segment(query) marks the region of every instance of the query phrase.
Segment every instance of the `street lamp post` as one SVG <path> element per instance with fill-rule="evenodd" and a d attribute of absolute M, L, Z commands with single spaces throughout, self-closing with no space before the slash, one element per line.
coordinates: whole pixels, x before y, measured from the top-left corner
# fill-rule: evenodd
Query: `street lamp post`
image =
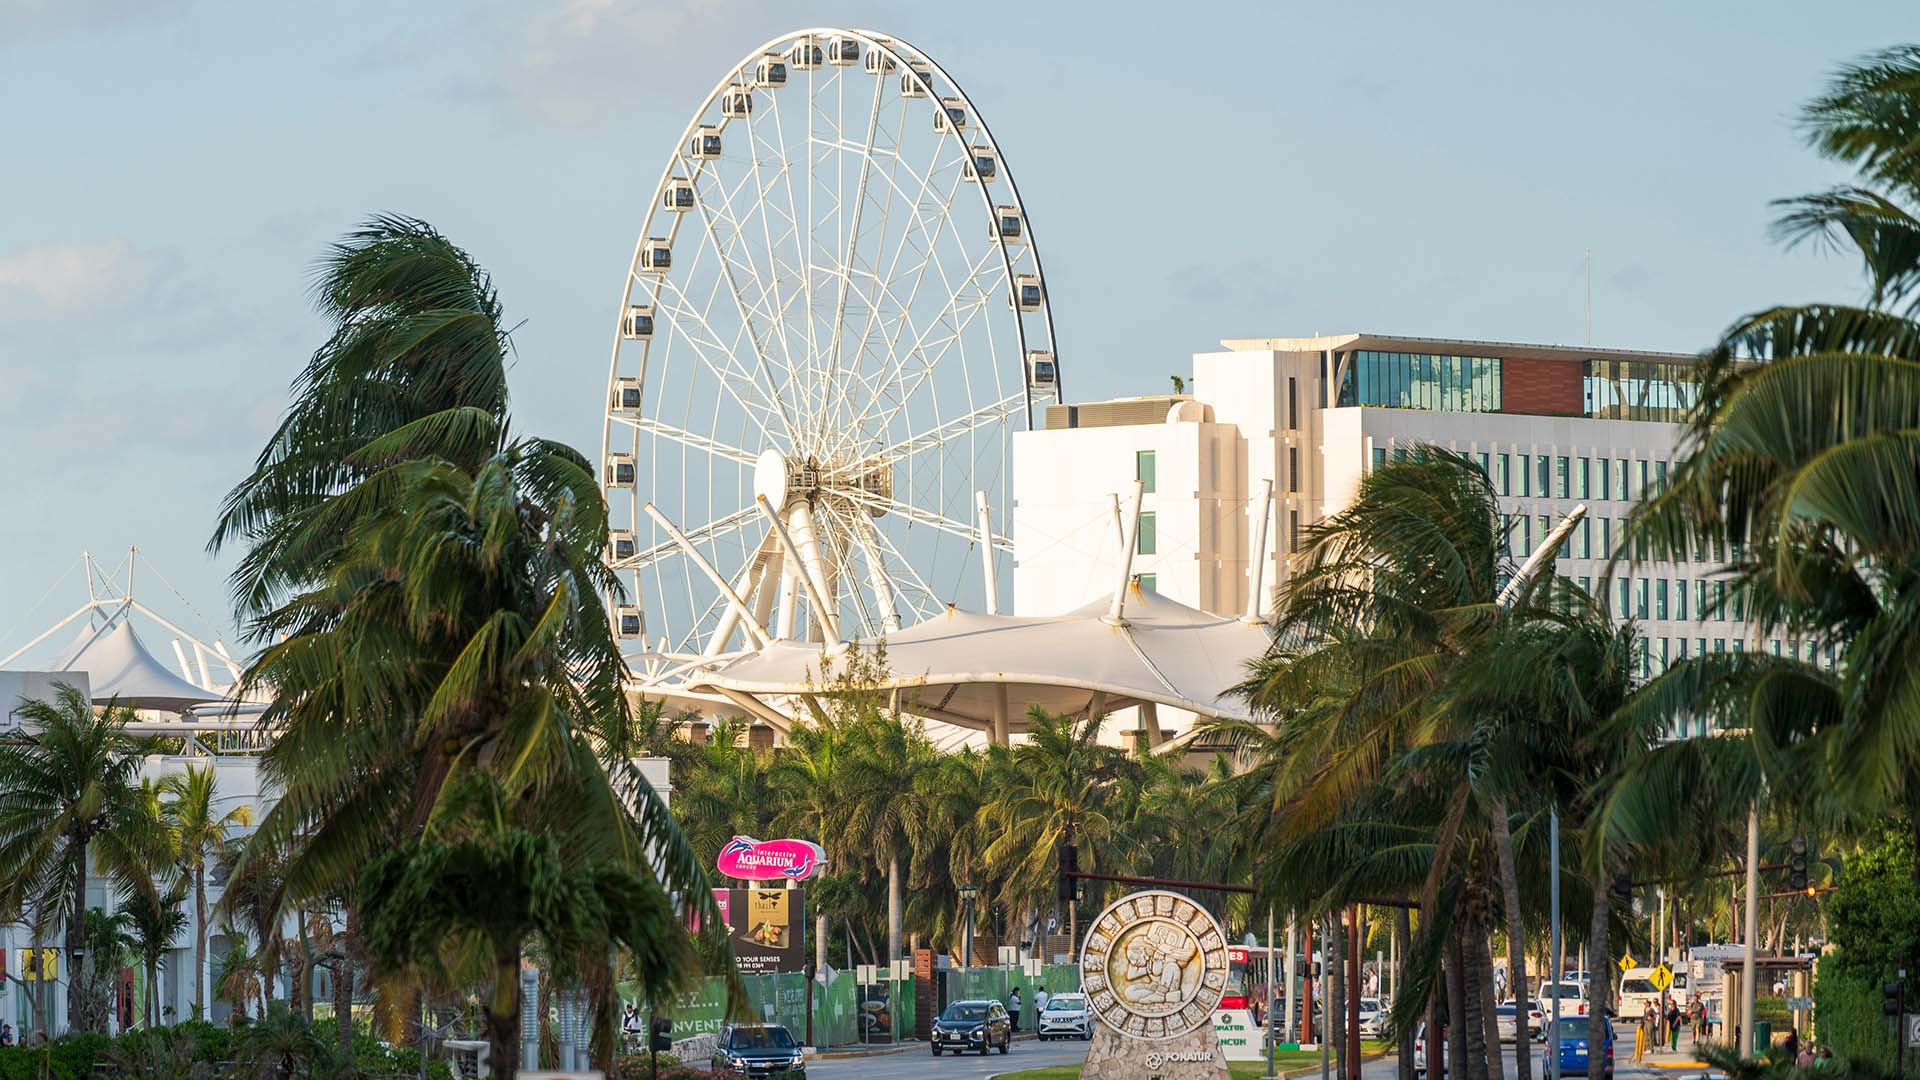
<path fill-rule="evenodd" d="M 963 905 L 965 925 L 963 936 L 963 947 L 962 968 L 972 968 L 973 915 L 974 905 L 978 890 L 973 884 L 964 884 L 959 887 L 959 895 Z"/>

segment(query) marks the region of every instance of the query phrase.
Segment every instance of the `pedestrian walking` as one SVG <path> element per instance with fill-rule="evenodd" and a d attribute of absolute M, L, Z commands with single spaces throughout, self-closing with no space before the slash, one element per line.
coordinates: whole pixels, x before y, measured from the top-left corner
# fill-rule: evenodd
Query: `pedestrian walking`
<path fill-rule="evenodd" d="M 647 1030 L 646 1025 L 639 1012 L 636 1005 L 630 1004 L 626 1007 L 622 1027 L 629 1053 L 633 1053 L 643 1049 L 642 1042 Z"/>
<path fill-rule="evenodd" d="M 1036 1027 L 1038 1016 L 1046 1011 L 1051 996 L 1045 988 L 1037 988 L 1034 998 L 1036 1013 Z"/>
<path fill-rule="evenodd" d="M 1019 1031 L 1022 1002 L 1020 991 L 1016 985 L 1009 993 L 1006 1002 L 1011 1022 L 1012 1031 L 1016 1033 Z"/>
<path fill-rule="evenodd" d="M 1680 1025 L 1684 1015 L 1679 1006 L 1669 1001 L 1668 1010 L 1665 1017 L 1668 1027 L 1668 1039 L 1671 1051 L 1677 1052 Z"/>

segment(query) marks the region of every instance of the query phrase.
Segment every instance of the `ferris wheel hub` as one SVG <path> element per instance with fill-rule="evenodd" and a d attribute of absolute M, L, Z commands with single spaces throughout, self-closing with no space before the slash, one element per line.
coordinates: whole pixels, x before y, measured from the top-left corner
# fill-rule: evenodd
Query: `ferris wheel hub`
<path fill-rule="evenodd" d="M 758 456 L 754 471 L 753 489 L 756 496 L 763 497 L 777 510 L 785 510 L 793 477 L 786 454 L 777 449 L 767 449 Z"/>

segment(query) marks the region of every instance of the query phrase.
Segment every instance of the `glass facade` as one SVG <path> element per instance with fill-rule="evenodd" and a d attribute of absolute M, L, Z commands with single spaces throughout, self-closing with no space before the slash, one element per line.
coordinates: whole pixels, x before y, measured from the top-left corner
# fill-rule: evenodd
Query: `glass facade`
<path fill-rule="evenodd" d="M 1698 383 L 1689 364 L 1663 361 L 1594 359 L 1587 362 L 1583 383 L 1585 413 L 1591 418 L 1680 422 L 1698 397 Z"/>
<path fill-rule="evenodd" d="M 1136 480 L 1141 483 L 1143 493 L 1154 493 L 1156 489 L 1156 452 L 1149 450 L 1136 451 Z"/>
<path fill-rule="evenodd" d="M 1361 406 L 1388 407 L 1460 412 L 1494 412 L 1502 409 L 1501 360 L 1490 358 L 1383 352 L 1360 350 L 1351 355 L 1335 401 L 1338 407 Z"/>
<path fill-rule="evenodd" d="M 1136 553 L 1142 555 L 1157 554 L 1157 523 L 1156 514 L 1152 512 L 1143 512 L 1138 515 Z"/>

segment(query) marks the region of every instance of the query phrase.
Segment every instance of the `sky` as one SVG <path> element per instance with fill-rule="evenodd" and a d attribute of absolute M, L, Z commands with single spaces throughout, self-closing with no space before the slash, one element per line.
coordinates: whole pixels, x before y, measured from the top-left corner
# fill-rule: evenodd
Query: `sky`
<path fill-rule="evenodd" d="M 220 498 L 246 471 L 286 404 L 288 384 L 328 330 L 309 302 L 310 271 L 326 245 L 375 212 L 427 218 L 490 269 L 515 330 L 515 427 L 592 448 L 598 443 L 610 323 L 653 188 L 681 129 L 716 79 L 765 40 L 806 25 L 865 26 L 913 42 L 962 83 L 1007 155 L 1044 257 L 1061 361 L 1075 400 L 1160 391 L 1221 339 L 1361 331 L 1572 344 L 1586 335 L 1584 249 L 1593 249 L 1593 342 L 1607 347 L 1696 351 L 1740 314 L 1781 302 L 1860 299 L 1859 275 L 1844 258 L 1771 239 L 1769 200 L 1837 183 L 1843 175 L 1806 149 L 1794 117 L 1842 61 L 1913 37 L 1920 24 L 1908 2 L 1861 0 L 1844 8 L 1767 0 L 1624 2 L 915 3 L 679 0 L 268 4 L 140 0 L 0 0 L 0 563 L 0 656 L 86 599 L 77 563 L 84 549 L 113 564 L 134 544 L 179 597 L 143 568 L 136 593 L 195 633 L 235 640 L 224 581 L 235 555 L 205 552 Z"/>

